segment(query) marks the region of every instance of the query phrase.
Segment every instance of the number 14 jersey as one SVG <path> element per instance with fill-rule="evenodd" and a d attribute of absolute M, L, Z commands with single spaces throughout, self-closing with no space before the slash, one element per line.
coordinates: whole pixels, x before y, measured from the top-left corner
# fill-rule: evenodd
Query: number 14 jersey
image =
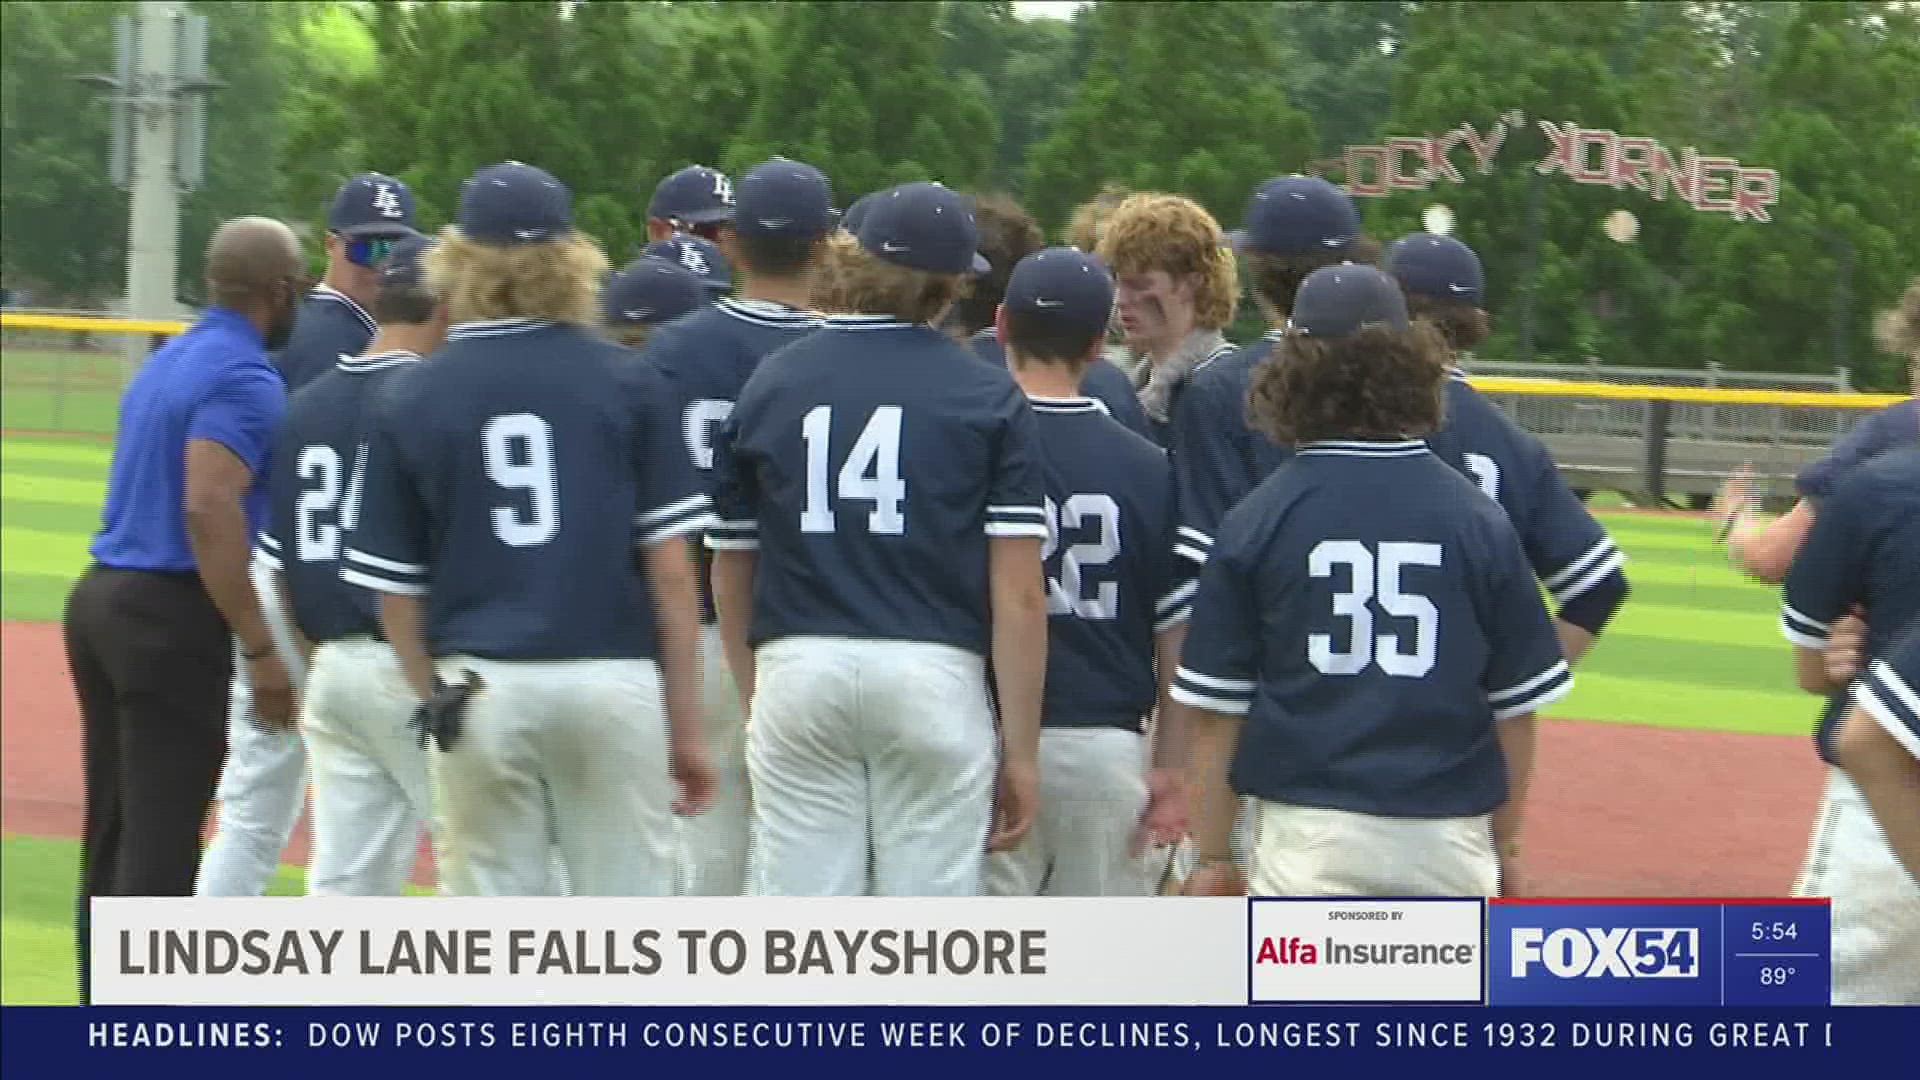
<path fill-rule="evenodd" d="M 715 451 L 717 524 L 707 535 L 709 548 L 758 550 L 750 640 L 756 645 L 787 636 L 836 636 L 949 644 L 986 656 L 989 644 L 988 541 L 994 537 L 1046 537 L 1044 493 L 1032 412 L 1008 373 L 981 364 L 971 353 L 932 327 L 871 316 L 827 318 L 824 328 L 766 357 L 748 381 Z"/>
<path fill-rule="evenodd" d="M 1231 773 L 1234 790 L 1270 801 L 1385 816 L 1436 818 L 1486 814 L 1507 799 L 1506 773 L 1493 722 L 1533 710 L 1565 694 L 1573 682 L 1519 540 L 1498 506 L 1419 442 L 1309 442 L 1226 516 L 1202 575 L 1172 696 L 1195 707 L 1245 716 Z"/>

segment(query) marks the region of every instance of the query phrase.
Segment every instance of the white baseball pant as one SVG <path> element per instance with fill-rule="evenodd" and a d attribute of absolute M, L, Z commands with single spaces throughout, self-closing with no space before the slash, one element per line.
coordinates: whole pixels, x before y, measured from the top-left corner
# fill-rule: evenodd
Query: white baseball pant
<path fill-rule="evenodd" d="M 1133 855 L 1132 842 L 1148 798 L 1140 734 L 1119 728 L 1054 728 L 1042 730 L 1039 747 L 1040 809 L 1031 833 L 1015 850 L 987 856 L 987 892 L 999 896 L 1139 896 L 1148 894 L 1150 883 L 1143 861 Z"/>
<path fill-rule="evenodd" d="M 1794 895 L 1831 897 L 1831 1000 L 1833 1004 L 1920 1004 L 1920 888 L 1895 857 L 1868 804 L 1848 776 L 1836 767 L 1829 772 L 1802 872 L 1794 887 Z"/>
<path fill-rule="evenodd" d="M 429 769 L 441 823 L 442 889 L 453 895 L 552 896 L 556 886 L 552 850 L 557 846 L 569 893 L 581 896 L 668 896 L 674 892 L 677 857 L 665 712 L 657 665 L 650 660 L 495 661 L 455 655 L 439 662 L 440 673 L 449 683 L 463 680 L 465 670 L 479 674 L 485 685 L 468 700 L 462 737 L 452 750 L 431 752 Z"/>
<path fill-rule="evenodd" d="M 281 733 L 263 730 L 253 719 L 251 694 L 236 644 L 235 678 L 230 693 L 227 755 L 215 797 L 219 804 L 215 834 L 203 854 L 194 892 L 200 897 L 260 896 L 275 873 L 304 805 L 307 779 L 305 746 L 298 731 Z M 271 569 L 256 559 L 249 569 L 275 647 L 297 692 L 303 692 L 306 670 L 296 649 Z"/>
<path fill-rule="evenodd" d="M 677 819 L 680 846 L 680 894 L 704 896 L 738 896 L 745 892 L 749 844 L 751 800 L 745 754 L 746 722 L 717 627 L 703 627 L 701 642 L 703 717 L 707 751 L 716 771 L 715 799 L 705 812 Z"/>
<path fill-rule="evenodd" d="M 1498 895 L 1498 861 L 1493 845 L 1490 815 L 1431 819 L 1386 817 L 1339 810 L 1262 801 L 1257 802 L 1256 838 L 1249 887 L 1255 896 L 1412 896 L 1482 897 Z"/>
<path fill-rule="evenodd" d="M 432 813 L 427 755 L 410 724 L 416 703 L 391 646 L 370 637 L 360 636 L 324 642 L 315 648 L 301 716 L 312 768 L 312 854 L 307 882 L 309 895 L 401 896 L 417 857 L 419 839 Z"/>
<path fill-rule="evenodd" d="M 982 894 L 984 853 L 996 768 L 996 738 L 983 657 L 962 649 L 936 643 L 806 636 L 781 639 L 758 648 L 747 755 L 753 790 L 753 866 L 750 891 L 757 895 L 842 896 L 969 896 Z"/>

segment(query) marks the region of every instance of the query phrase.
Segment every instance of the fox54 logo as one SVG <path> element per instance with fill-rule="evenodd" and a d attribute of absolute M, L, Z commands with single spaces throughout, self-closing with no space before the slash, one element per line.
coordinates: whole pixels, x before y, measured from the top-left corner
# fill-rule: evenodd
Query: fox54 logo
<path fill-rule="evenodd" d="M 1641 904 L 1545 904 L 1489 905 L 1489 999 L 1496 1004 L 1564 1005 L 1714 1004 L 1719 1001 L 1721 954 L 1718 909 L 1701 906 Z"/>

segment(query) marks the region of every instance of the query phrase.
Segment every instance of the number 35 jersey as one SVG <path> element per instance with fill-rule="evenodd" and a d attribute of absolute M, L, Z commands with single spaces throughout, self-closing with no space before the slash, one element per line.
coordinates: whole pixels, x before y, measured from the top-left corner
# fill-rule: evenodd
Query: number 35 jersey
<path fill-rule="evenodd" d="M 988 543 L 991 537 L 1046 537 L 1043 486 L 1031 410 L 1008 373 L 980 364 L 972 354 L 932 327 L 870 316 L 829 317 L 821 330 L 766 357 L 749 380 L 715 451 L 718 522 L 706 539 L 713 549 L 758 549 L 750 637 L 755 645 L 788 636 L 837 636 L 950 644 L 985 656 L 989 645 Z"/>
<path fill-rule="evenodd" d="M 1310 442 L 1227 515 L 1202 575 L 1172 696 L 1195 707 L 1246 716 L 1230 775 L 1236 791 L 1271 801 L 1386 816 L 1457 817 L 1488 813 L 1507 799 L 1506 775 L 1493 721 L 1529 712 L 1563 695 L 1573 683 L 1518 538 L 1500 509 L 1419 442 Z"/>
<path fill-rule="evenodd" d="M 383 383 L 421 360 L 409 351 L 364 356 L 341 356 L 335 365 L 291 396 L 269 482 L 271 526 L 258 537 L 257 558 L 284 575 L 296 625 L 309 641 L 318 643 L 350 636 L 379 634 L 373 594 L 340 578 L 343 531 L 356 519 L 366 464 L 366 427 Z"/>
<path fill-rule="evenodd" d="M 1124 427 L 1092 398 L 1052 399 L 1031 398 L 1043 452 L 1049 535 L 1043 547 L 1050 631 L 1042 722 L 1048 727 L 1120 727 L 1137 731 L 1155 703 L 1155 634 L 1185 621 L 1195 585 L 1192 562 L 1175 554 L 1177 522 L 1172 468 L 1159 446 Z"/>
<path fill-rule="evenodd" d="M 456 325 L 432 359 L 390 381 L 376 406 L 362 506 L 342 557 L 342 578 L 374 590 L 427 596 L 428 639 L 434 655 L 465 654 L 500 660 L 653 658 L 656 635 L 649 592 L 633 565 L 633 545 L 659 543 L 696 532 L 711 522 L 710 501 L 695 476 L 681 433 L 677 394 L 658 370 L 583 327 L 525 319 Z"/>

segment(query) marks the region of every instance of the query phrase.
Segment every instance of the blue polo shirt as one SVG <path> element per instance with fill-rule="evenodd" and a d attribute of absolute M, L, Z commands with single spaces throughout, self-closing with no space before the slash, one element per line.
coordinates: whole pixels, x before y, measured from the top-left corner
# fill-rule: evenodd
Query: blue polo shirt
<path fill-rule="evenodd" d="M 210 440 L 228 448 L 249 468 L 255 480 L 244 499 L 250 534 L 257 533 L 266 520 L 266 484 L 272 443 L 285 410 L 285 383 L 265 351 L 261 335 L 244 317 L 228 309 L 212 307 L 188 330 L 157 349 L 135 374 L 122 398 L 101 528 L 89 547 L 95 560 L 111 568 L 154 571 L 196 571 L 184 521 L 184 452 L 190 440 Z"/>

